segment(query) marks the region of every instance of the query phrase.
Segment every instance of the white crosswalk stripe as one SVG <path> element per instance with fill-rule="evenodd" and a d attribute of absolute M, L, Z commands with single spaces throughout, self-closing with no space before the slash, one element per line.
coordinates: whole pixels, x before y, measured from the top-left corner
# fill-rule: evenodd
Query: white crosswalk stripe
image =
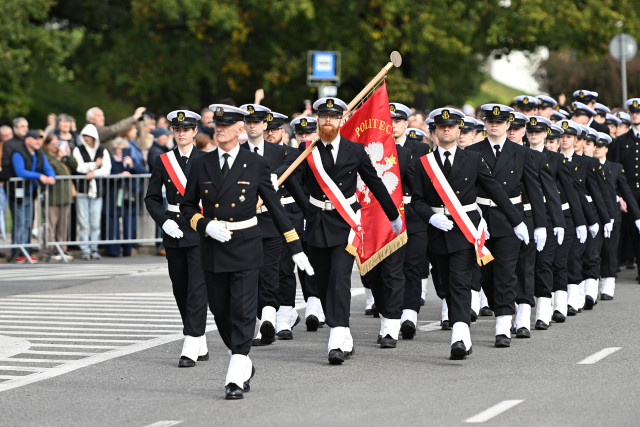
<path fill-rule="evenodd" d="M 166 263 L 117 264 L 101 263 L 89 263 L 76 262 L 69 264 L 53 264 L 47 263 L 31 265 L 3 265 L 0 277 L 0 282 L 31 281 L 38 281 L 48 277 L 64 276 L 66 280 L 83 279 L 102 279 L 124 275 L 137 276 L 151 276 L 155 275 L 160 276 L 168 274 Z"/>

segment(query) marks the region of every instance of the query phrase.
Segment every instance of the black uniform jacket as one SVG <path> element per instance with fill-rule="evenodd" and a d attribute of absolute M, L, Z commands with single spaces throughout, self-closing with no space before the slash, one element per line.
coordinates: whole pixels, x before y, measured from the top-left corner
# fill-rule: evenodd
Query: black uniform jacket
<path fill-rule="evenodd" d="M 248 220 L 256 216 L 256 206 L 259 196 L 267 207 L 279 232 L 285 236 L 290 253 L 294 254 L 302 251 L 301 243 L 282 206 L 270 180 L 271 172 L 264 158 L 241 148 L 226 178 L 222 178 L 218 149 L 199 157 L 195 160 L 189 175 L 184 200 L 181 206 L 181 212 L 201 236 L 202 261 L 204 270 L 219 273 L 240 271 L 258 268 L 263 265 L 262 237 L 260 229 L 257 225 L 246 229 L 232 231 L 232 239 L 224 243 L 215 240 L 206 235 L 206 227 L 211 220 L 234 222 Z M 202 199 L 203 216 L 198 205 Z"/>
<path fill-rule="evenodd" d="M 636 201 L 628 184 L 622 165 L 618 163 L 610 161 L 606 161 L 602 166 L 605 171 L 605 181 L 612 190 L 613 194 L 621 196 L 627 204 L 627 210 L 634 220 L 640 219 L 640 210 Z M 613 218 L 617 221 L 621 221 L 621 213 L 617 199 L 615 195 L 613 200 L 618 207 L 616 216 Z"/>
<path fill-rule="evenodd" d="M 410 163 L 407 168 L 406 179 L 403 174 L 402 180 L 403 192 L 403 196 L 412 196 L 413 193 L 412 188 L 414 181 L 414 177 L 418 168 L 422 167 L 420 163 L 420 158 L 430 152 L 430 145 L 414 141 L 406 140 L 403 149 L 409 151 L 411 155 Z M 409 205 L 405 205 L 405 217 L 407 224 L 407 230 L 408 234 L 427 231 L 427 224 L 415 211 L 412 201 Z"/>
<path fill-rule="evenodd" d="M 325 166 L 325 170 L 347 199 L 356 193 L 357 186 L 358 173 L 378 201 L 389 220 L 395 220 L 399 215 L 398 211 L 385 186 L 379 177 L 366 152 L 363 145 L 340 137 L 339 148 L 335 165 L 329 169 Z M 317 247 L 329 247 L 347 244 L 350 227 L 341 217 L 337 210 L 323 210 L 310 204 L 306 224 L 305 237 L 308 244 Z M 301 165 L 303 172 L 303 181 L 312 198 L 323 201 L 329 200 L 322 190 L 306 160 Z M 318 141 L 314 150 L 326 150 L 321 156 L 331 155 L 322 142 Z M 354 211 L 358 211 L 361 206 L 357 200 L 351 206 Z M 304 142 L 299 148 L 303 151 L 305 147 Z"/>
<path fill-rule="evenodd" d="M 510 201 L 502 186 L 493 178 L 485 161 L 479 153 L 466 150 L 457 149 L 450 173 L 447 180 L 463 206 L 475 203 L 480 191 L 489 196 L 498 206 L 512 228 L 523 221 L 522 215 Z M 444 207 L 444 204 L 421 162 L 416 169 L 413 198 L 412 203 L 417 213 L 427 223 L 434 213 L 431 207 Z M 458 226 L 454 223 L 454 229 L 445 232 L 429 225 L 428 230 L 429 251 L 438 254 L 446 254 L 470 248 L 471 244 L 467 240 Z M 477 228 L 481 217 L 479 212 L 475 210 L 467 213 L 470 219 Z M 442 160 L 439 153 L 435 151 L 436 160 L 442 169 Z"/>
<path fill-rule="evenodd" d="M 640 139 L 635 137 L 633 129 L 628 132 L 615 139 L 609 146 L 607 159 L 617 163 L 621 163 L 627 179 L 628 184 L 632 190 L 635 190 L 636 194 L 640 194 Z"/>
<path fill-rule="evenodd" d="M 591 158 L 583 155 L 579 155 L 574 153 L 570 162 L 578 181 L 578 191 L 587 225 L 591 225 L 597 223 L 600 214 L 608 218 L 606 222 L 609 222 L 611 218 L 607 210 L 607 203 L 603 197 L 601 188 L 598 183 L 598 179 L 594 165 Z M 589 203 L 585 197 L 590 196 L 593 202 Z"/>
<path fill-rule="evenodd" d="M 173 181 L 165 167 L 159 155 L 152 172 L 144 201 L 148 212 L 156 223 L 161 227 L 167 219 L 172 219 L 177 223 L 183 233 L 183 237 L 179 239 L 175 239 L 163 232 L 163 243 L 165 247 L 174 248 L 196 246 L 200 244 L 200 237 L 191 227 L 188 220 L 181 213 L 166 211 L 163 208 L 162 186 L 165 185 L 167 202 L 168 204 L 180 206 L 183 202 L 183 197 L 177 189 Z M 189 174 L 195 159 L 204 155 L 205 153 L 193 147 L 189 160 L 183 171 L 188 180 Z M 180 159 L 181 155 L 177 147 L 173 149 L 177 159 Z"/>
<path fill-rule="evenodd" d="M 528 196 L 535 228 L 547 227 L 546 211 L 544 205 L 543 196 L 538 175 L 534 166 L 531 150 L 527 147 L 521 146 L 507 139 L 503 146 L 500 157 L 496 160 L 492 147 L 488 138 L 475 144 L 468 146 L 465 151 L 479 151 L 489 167 L 495 180 L 501 184 L 508 197 L 512 198 L 520 196 L 526 191 Z M 487 221 L 491 237 L 500 237 L 513 236 L 514 232 L 502 209 L 489 208 L 485 205 L 481 205 L 483 215 Z M 482 188 L 478 195 L 484 198 L 492 198 Z M 517 204 L 516 208 L 523 214 L 523 204 Z"/>
<path fill-rule="evenodd" d="M 581 202 L 577 190 L 578 185 L 576 176 L 572 172 L 571 165 L 567 162 L 562 154 L 550 151 L 545 148 L 543 151 L 547 158 L 547 163 L 556 182 L 561 204 L 569 203 L 569 209 L 564 210 L 564 215 L 571 218 L 574 225 L 578 226 L 587 225 L 585 220 Z"/>
<path fill-rule="evenodd" d="M 531 150 L 534 166 L 538 173 L 542 190 L 545 200 L 545 206 L 548 217 L 550 227 L 561 227 L 565 228 L 566 226 L 556 183 L 545 154 L 535 150 Z M 524 192 L 523 197 L 524 203 L 529 203 L 528 193 Z M 525 216 L 531 216 L 532 211 L 525 211 Z M 534 230 L 529 230 L 531 235 Z"/>

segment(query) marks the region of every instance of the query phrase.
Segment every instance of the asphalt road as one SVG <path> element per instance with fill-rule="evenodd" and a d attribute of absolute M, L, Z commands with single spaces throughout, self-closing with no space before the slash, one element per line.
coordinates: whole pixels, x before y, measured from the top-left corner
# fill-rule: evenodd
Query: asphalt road
<path fill-rule="evenodd" d="M 105 359 L 55 376 L 3 391 L 0 381 L 0 426 L 168 426 L 249 425 L 272 426 L 307 425 L 455 425 L 484 420 L 491 425 L 637 425 L 639 420 L 640 334 L 635 326 L 640 299 L 640 286 L 635 281 L 635 271 L 621 271 L 613 302 L 600 302 L 593 311 L 569 318 L 565 324 L 555 324 L 547 331 L 533 331 L 531 340 L 513 340 L 511 349 L 493 348 L 493 319 L 481 318 L 472 326 L 473 354 L 465 361 L 448 361 L 450 333 L 434 327 L 440 316 L 440 302 L 431 289 L 419 318 L 422 329 L 413 341 L 399 341 L 397 349 L 380 349 L 375 343 L 379 326 L 378 320 L 363 314 L 364 296 L 360 294 L 352 299 L 351 324 L 357 354 L 342 366 L 330 366 L 326 360 L 327 327 L 311 334 L 299 326 L 294 329 L 294 340 L 253 349 L 250 355 L 258 372 L 251 382 L 251 390 L 242 401 L 225 401 L 223 386 L 229 357 L 215 329 L 207 334 L 211 358 L 191 369 L 176 368 L 182 344 L 179 334 L 170 328 L 164 336 L 112 350 L 123 354 L 112 359 L 109 352 L 80 360 Z M 127 294 L 137 301 L 149 295 L 148 309 L 171 319 L 170 286 L 161 258 L 149 257 L 115 262 L 110 272 L 64 286 L 64 271 L 59 268 L 50 274 L 57 285 L 39 280 L 20 291 L 19 281 L 0 281 L 0 318 L 9 297 L 31 301 L 23 293 L 41 291 L 29 298 L 61 300 Z M 18 338 L 19 328 L 4 330 L 0 322 L 0 336 Z M 604 350 L 607 355 L 593 363 L 578 363 Z M 7 365 L 7 360 L 0 351 L 0 365 Z M 354 287 L 361 286 L 355 274 Z M 1 266 L 0 277 L 8 270 Z"/>

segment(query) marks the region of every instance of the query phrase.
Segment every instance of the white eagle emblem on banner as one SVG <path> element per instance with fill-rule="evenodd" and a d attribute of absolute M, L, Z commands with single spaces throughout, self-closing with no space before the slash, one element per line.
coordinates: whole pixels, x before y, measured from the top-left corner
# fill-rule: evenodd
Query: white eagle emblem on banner
<path fill-rule="evenodd" d="M 401 179 L 389 170 L 398 162 L 392 154 L 390 157 L 384 157 L 384 146 L 382 142 L 373 142 L 366 146 L 365 145 L 365 150 L 369 156 L 378 176 L 384 184 L 389 194 L 392 194 L 399 184 Z M 363 201 L 368 204 L 371 203 L 370 191 L 358 174 L 357 185 L 358 191 L 363 194 Z"/>

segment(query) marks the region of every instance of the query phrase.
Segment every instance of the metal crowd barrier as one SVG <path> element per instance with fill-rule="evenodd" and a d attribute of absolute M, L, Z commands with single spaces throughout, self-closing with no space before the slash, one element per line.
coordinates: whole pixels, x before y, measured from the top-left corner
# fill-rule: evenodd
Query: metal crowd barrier
<path fill-rule="evenodd" d="M 40 249 L 46 254 L 56 254 L 65 262 L 69 262 L 66 253 L 67 246 L 80 246 L 82 253 L 92 253 L 100 245 L 107 253 L 129 255 L 133 244 L 153 244 L 162 242 L 155 223 L 145 210 L 143 198 L 147 188 L 150 174 L 129 175 L 113 175 L 105 177 L 96 177 L 90 182 L 83 175 L 57 176 L 55 185 L 32 185 L 34 181 L 17 178 L 12 178 L 6 183 L 7 201 L 12 218 L 12 232 L 7 234 L 8 244 L 3 241 L 0 248 L 20 252 L 31 262 L 29 249 Z M 28 236 L 23 229 L 21 234 L 16 234 L 16 217 L 23 218 L 31 218 L 28 229 Z M 93 230 L 99 227 L 99 233 Z"/>

